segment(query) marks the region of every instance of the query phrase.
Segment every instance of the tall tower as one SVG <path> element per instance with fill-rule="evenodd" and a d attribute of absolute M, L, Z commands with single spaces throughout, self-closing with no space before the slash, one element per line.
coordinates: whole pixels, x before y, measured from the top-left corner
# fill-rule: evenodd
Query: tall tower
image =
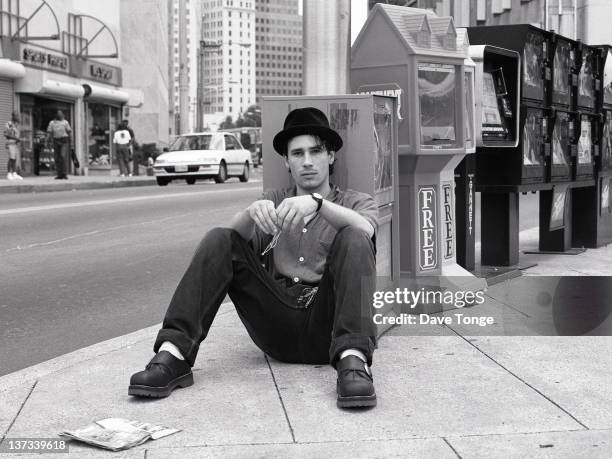
<path fill-rule="evenodd" d="M 287 95 L 302 95 L 302 52 L 303 48 L 302 19 L 299 10 L 298 0 L 256 0 L 256 17 L 255 21 L 256 51 L 255 61 L 256 67 L 256 102 L 260 104 L 262 96 Z"/>
<path fill-rule="evenodd" d="M 196 110 L 198 71 L 197 60 L 198 44 L 200 28 L 200 5 L 199 0 L 170 0 L 169 46 L 170 50 L 170 84 L 172 89 L 169 94 L 175 119 L 171 120 L 172 126 L 172 133 L 176 134 L 180 131 L 193 131 L 196 126 Z"/>
<path fill-rule="evenodd" d="M 202 0 L 202 39 L 201 58 L 202 88 L 201 93 L 204 109 L 204 128 L 216 127 L 228 116 L 234 120 L 250 106 L 255 103 L 255 0 Z"/>

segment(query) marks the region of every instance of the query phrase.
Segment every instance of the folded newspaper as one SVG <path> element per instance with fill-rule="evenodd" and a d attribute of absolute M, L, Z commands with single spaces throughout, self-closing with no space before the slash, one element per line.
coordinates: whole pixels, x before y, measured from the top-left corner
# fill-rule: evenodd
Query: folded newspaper
<path fill-rule="evenodd" d="M 61 432 L 60 435 L 92 445 L 114 451 L 128 449 L 141 444 L 150 439 L 155 440 L 175 433 L 180 431 L 180 429 L 173 429 L 148 423 L 138 421 L 119 418 L 106 418 L 90 424 L 80 429 Z"/>

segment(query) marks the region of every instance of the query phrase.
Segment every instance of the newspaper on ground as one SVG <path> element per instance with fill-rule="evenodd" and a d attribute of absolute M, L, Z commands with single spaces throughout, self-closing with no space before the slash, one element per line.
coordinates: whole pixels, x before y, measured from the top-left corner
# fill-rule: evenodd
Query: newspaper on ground
<path fill-rule="evenodd" d="M 131 448 L 139 445 L 150 439 L 155 440 L 175 433 L 181 431 L 178 429 L 173 429 L 144 422 L 119 418 L 106 418 L 90 424 L 80 429 L 61 432 L 60 435 L 92 445 L 113 451 L 117 451 Z"/>

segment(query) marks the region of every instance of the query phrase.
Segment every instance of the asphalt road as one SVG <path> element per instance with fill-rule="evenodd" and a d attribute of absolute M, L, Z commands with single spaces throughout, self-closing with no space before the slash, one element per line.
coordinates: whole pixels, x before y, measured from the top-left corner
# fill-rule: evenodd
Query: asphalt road
<path fill-rule="evenodd" d="M 247 206 L 262 189 L 261 176 L 256 174 L 256 182 L 240 183 L 233 179 L 222 185 L 200 181 L 196 185 L 172 184 L 167 187 L 144 187 L 31 194 L 0 194 L 0 376 L 101 341 L 126 334 L 160 322 L 173 292 L 199 241 L 207 230 L 228 221 L 235 212 Z M 521 230 L 537 225 L 537 195 L 521 196 Z"/>
<path fill-rule="evenodd" d="M 207 230 L 228 221 L 239 210 L 247 206 L 262 190 L 262 181 L 241 183 L 233 179 L 222 185 L 205 182 L 194 185 L 172 184 L 167 187 L 145 187 L 31 194 L 0 195 L 0 376 L 101 341 L 126 334 L 160 322 L 173 292 L 199 241 Z"/>

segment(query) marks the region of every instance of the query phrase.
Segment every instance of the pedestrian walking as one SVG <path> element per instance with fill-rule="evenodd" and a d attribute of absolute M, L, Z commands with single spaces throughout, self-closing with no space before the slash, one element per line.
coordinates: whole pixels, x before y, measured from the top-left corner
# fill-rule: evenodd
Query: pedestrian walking
<path fill-rule="evenodd" d="M 7 180 L 22 180 L 22 177 L 17 173 L 18 165 L 18 161 L 20 158 L 20 131 L 19 127 L 20 121 L 19 112 L 13 111 L 10 122 L 7 122 L 5 126 L 4 135 L 7 140 L 8 159 L 7 172 Z"/>
<path fill-rule="evenodd" d="M 337 370 L 337 406 L 342 407 L 375 406 L 376 398 L 370 367 L 376 342 L 371 300 L 375 286 L 375 232 L 378 225 L 376 203 L 370 195 L 350 190 L 341 190 L 330 182 L 335 157 L 343 142 L 337 132 L 331 129 L 324 113 L 313 107 L 295 109 L 288 114 L 282 131 L 275 136 L 273 145 L 294 180 L 295 186 L 290 189 L 265 191 L 260 198 L 235 216 L 226 228 L 214 228 L 205 235 L 172 298 L 154 346 L 155 355 L 144 370 L 131 376 L 128 394 L 137 396 L 166 397 L 177 387 L 186 387 L 193 384 L 192 366 L 222 302 L 228 293 L 253 342 L 265 353 L 277 360 L 291 363 L 330 364 Z"/>
<path fill-rule="evenodd" d="M 121 177 L 132 176 L 129 165 L 130 147 L 131 137 L 126 124 L 123 120 L 119 125 L 117 131 L 114 133 L 113 142 L 116 146 L 116 154 L 118 162 L 120 174 Z"/>
<path fill-rule="evenodd" d="M 129 159 L 132 163 L 132 173 L 135 177 L 139 175 L 139 163 L 140 157 L 138 149 L 138 144 L 137 144 L 134 132 L 129 125 L 129 120 L 123 120 L 125 127 L 128 131 L 131 137 L 130 144 L 130 152 Z"/>
<path fill-rule="evenodd" d="M 69 123 L 65 118 L 64 113 L 59 109 L 56 114 L 56 118 L 50 122 L 47 129 L 48 139 L 49 143 L 52 143 L 54 154 L 54 158 L 56 171 L 56 175 L 55 179 L 67 179 L 67 165 L 69 158 L 68 154 L 70 145 L 70 140 L 72 133 L 72 129 Z"/>

